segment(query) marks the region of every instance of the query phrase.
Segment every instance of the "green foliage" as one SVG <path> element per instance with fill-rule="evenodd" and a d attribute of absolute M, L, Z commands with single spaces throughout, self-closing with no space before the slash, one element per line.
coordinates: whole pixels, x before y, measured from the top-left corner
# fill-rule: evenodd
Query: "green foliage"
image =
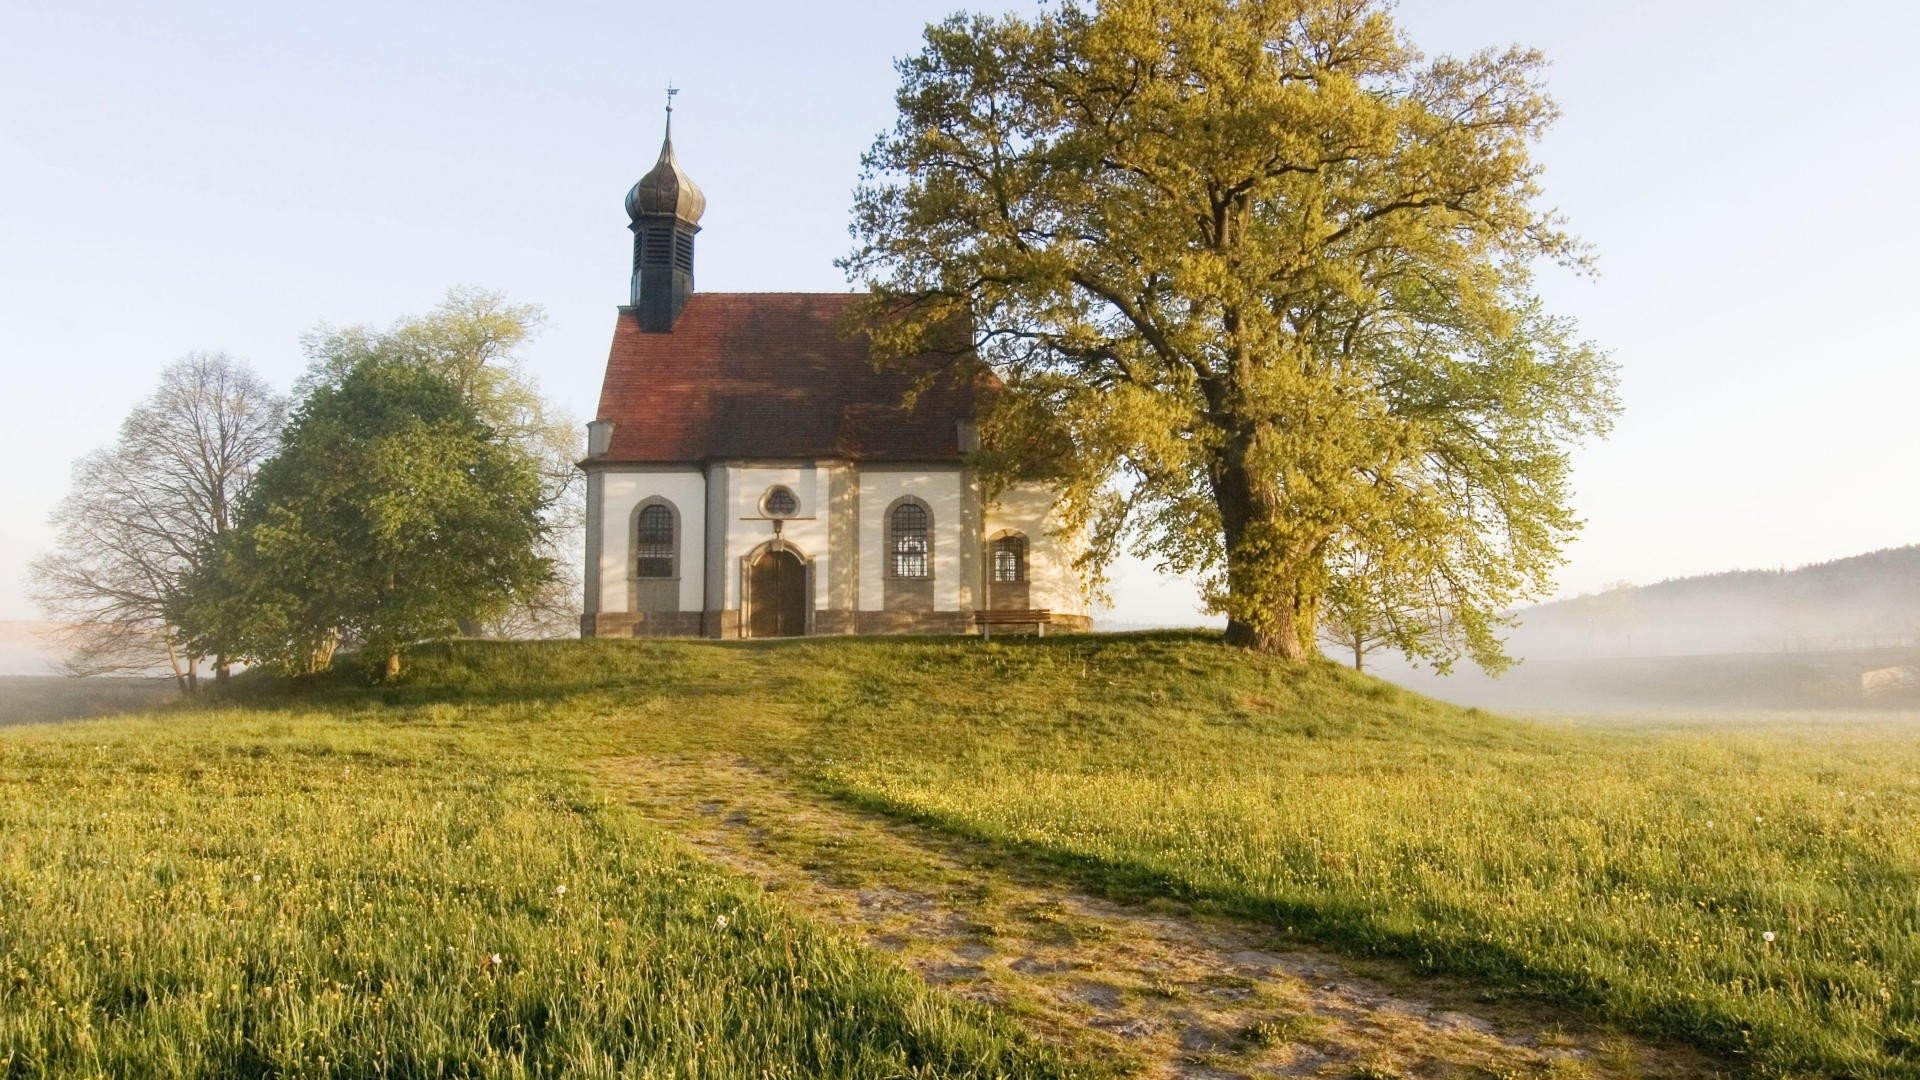
<path fill-rule="evenodd" d="M 975 325 L 979 349 L 1010 389 L 983 424 L 989 470 L 1031 468 L 1034 450 L 1054 451 L 1038 468 L 1063 480 L 1071 522 L 1091 535 L 1093 568 L 1127 545 L 1171 568 L 1200 574 L 1233 639 L 1298 658 L 1311 654 L 1318 609 L 1342 550 L 1360 550 L 1440 605 L 1446 617 L 1423 623 L 1422 647 L 1437 659 L 1498 657 L 1497 613 L 1546 585 L 1576 522 L 1566 508 L 1570 444 L 1604 430 L 1615 407 L 1612 366 L 1532 297 L 1528 268 L 1539 258 L 1579 265 L 1580 248 L 1538 204 L 1537 170 L 1528 153 L 1555 113 L 1539 82 L 1543 58 L 1523 49 L 1423 60 L 1399 34 L 1381 3 L 1320 0 L 1070 0 L 1032 19 L 957 16 L 927 30 L 924 51 L 900 64 L 899 121 L 871 150 L 854 211 L 857 247 L 843 264 L 874 291 L 866 311 L 880 356 L 917 353 L 957 320 Z"/>
<path fill-rule="evenodd" d="M 403 319 L 385 331 L 363 326 L 335 328 L 324 325 L 301 339 L 312 365 L 298 388 L 303 396 L 345 378 L 357 365 L 374 360 L 402 361 L 438 374 L 453 384 L 461 397 L 496 434 L 536 458 L 550 484 L 563 488 L 578 474 L 579 435 L 570 419 L 545 400 L 516 358 L 516 351 L 535 335 L 545 317 L 539 306 L 511 304 L 499 293 L 469 287 L 452 289 L 440 306 L 423 316 Z"/>
<path fill-rule="evenodd" d="M 182 615 L 190 630 L 207 648 L 300 673 L 327 667 L 334 642 L 344 639 L 392 666 L 402 644 L 452 632 L 460 619 L 497 612 L 550 575 L 550 564 L 535 552 L 545 535 L 539 478 L 531 463 L 483 424 L 452 381 L 419 364 L 371 357 L 312 387 L 286 432 L 281 451 L 261 469 L 236 528 L 205 572 L 193 579 Z"/>
<path fill-rule="evenodd" d="M 546 399 L 520 362 L 517 351 L 537 333 L 546 316 L 537 305 L 511 304 L 502 293 L 470 287 L 451 289 L 442 303 L 425 315 L 403 318 L 389 328 L 321 326 L 301 339 L 312 365 L 296 389 L 303 395 L 339 381 L 357 365 L 373 360 L 396 361 L 418 366 L 448 379 L 485 425 L 530 463 L 540 476 L 541 511 L 550 528 L 541 553 L 552 561 L 556 572 L 516 597 L 510 607 L 483 619 L 477 612 L 463 617 L 466 630 L 501 636 L 557 636 L 577 630 L 578 582 L 573 570 L 579 558 L 585 514 L 583 475 L 577 467 L 583 451 L 580 430 L 565 411 Z"/>
<path fill-rule="evenodd" d="M 1434 579 L 1407 570 L 1408 556 L 1395 557 L 1398 553 L 1347 546 L 1336 549 L 1329 559 L 1329 582 L 1320 605 L 1320 636 L 1338 658 L 1352 657 L 1354 670 L 1363 670 L 1365 655 L 1389 647 L 1409 656 L 1430 658 L 1442 673 L 1451 668 L 1453 647 L 1459 638 L 1446 633 L 1447 606 L 1429 587 Z M 1488 634 L 1465 638 L 1480 666 L 1496 672 L 1511 664 Z"/>

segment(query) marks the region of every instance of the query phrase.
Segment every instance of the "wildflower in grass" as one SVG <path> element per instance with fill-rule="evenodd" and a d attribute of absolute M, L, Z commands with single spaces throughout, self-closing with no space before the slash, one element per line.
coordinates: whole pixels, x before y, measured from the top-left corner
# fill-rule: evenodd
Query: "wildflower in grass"
<path fill-rule="evenodd" d="M 729 924 L 729 920 L 727 916 L 723 914 L 716 917 L 715 924 L 717 930 L 724 931 Z"/>
<path fill-rule="evenodd" d="M 1770 944 L 1776 940 L 1776 934 L 1772 931 L 1766 931 L 1761 934 L 1763 942 Z"/>
<path fill-rule="evenodd" d="M 556 897 L 564 897 L 568 891 L 566 884 L 560 884 L 555 887 L 554 893 Z"/>

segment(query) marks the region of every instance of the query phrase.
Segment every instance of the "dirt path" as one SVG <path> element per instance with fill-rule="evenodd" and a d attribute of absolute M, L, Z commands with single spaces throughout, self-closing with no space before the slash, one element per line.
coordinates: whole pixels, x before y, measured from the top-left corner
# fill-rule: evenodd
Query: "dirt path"
<path fill-rule="evenodd" d="M 1696 1054 L 1477 999 L 1469 989 L 1416 977 L 1384 965 L 1358 965 L 1239 921 L 1204 917 L 1175 904 L 1130 906 L 1078 892 L 1038 872 L 946 837 L 851 809 L 802 791 L 743 759 L 676 757 L 608 762 L 602 773 L 621 793 L 717 862 L 759 880 L 798 912 L 855 934 L 951 992 L 992 1003 L 1078 1060 L 1148 1077 L 1654 1077 L 1714 1075 L 1717 1071 Z"/>

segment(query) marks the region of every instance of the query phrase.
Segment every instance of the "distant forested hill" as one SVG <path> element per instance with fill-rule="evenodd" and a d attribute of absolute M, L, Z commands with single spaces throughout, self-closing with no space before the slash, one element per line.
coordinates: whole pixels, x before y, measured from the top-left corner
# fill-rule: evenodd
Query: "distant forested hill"
<path fill-rule="evenodd" d="M 1681 655 L 1851 649 L 1912 644 L 1920 639 L 1920 545 L 1910 545 L 1792 569 L 1740 571 L 1671 580 L 1642 587 L 1629 586 L 1527 609 L 1509 642 L 1514 655 L 1534 659 Z"/>

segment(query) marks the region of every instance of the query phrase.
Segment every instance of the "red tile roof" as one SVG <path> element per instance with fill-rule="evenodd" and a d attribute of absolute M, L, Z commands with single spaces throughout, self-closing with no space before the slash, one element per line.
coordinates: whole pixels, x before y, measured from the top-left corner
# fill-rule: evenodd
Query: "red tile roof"
<path fill-rule="evenodd" d="M 920 357 L 876 372 L 864 336 L 843 337 L 841 320 L 861 295 L 822 293 L 694 293 L 669 333 L 643 333 L 631 313 L 618 317 L 597 416 L 614 424 L 608 454 L 593 461 L 612 463 L 698 462 L 718 458 L 838 458 L 869 461 L 957 461 L 962 457 L 958 422 L 974 415 L 975 387 L 945 374 L 936 377 L 909 412 L 901 402 L 914 381 L 945 361 Z"/>

